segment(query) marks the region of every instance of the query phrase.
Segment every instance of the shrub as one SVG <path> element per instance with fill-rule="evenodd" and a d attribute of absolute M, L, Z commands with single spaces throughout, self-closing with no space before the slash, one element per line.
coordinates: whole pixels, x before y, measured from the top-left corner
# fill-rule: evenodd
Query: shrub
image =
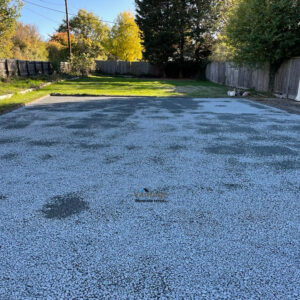
<path fill-rule="evenodd" d="M 78 75 L 84 76 L 88 76 L 91 72 L 95 70 L 95 62 L 94 57 L 92 57 L 89 55 L 84 53 L 77 56 L 73 57 L 71 65 L 72 72 Z"/>

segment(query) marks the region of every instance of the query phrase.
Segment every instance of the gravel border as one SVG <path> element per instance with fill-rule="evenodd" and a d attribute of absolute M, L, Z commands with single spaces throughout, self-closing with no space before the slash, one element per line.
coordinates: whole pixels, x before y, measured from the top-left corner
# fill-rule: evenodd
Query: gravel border
<path fill-rule="evenodd" d="M 300 115 L 300 102 L 293 100 L 289 99 L 273 98 L 265 98 L 251 97 L 247 97 L 246 99 L 276 108 L 280 109 L 292 114 L 296 114 Z"/>

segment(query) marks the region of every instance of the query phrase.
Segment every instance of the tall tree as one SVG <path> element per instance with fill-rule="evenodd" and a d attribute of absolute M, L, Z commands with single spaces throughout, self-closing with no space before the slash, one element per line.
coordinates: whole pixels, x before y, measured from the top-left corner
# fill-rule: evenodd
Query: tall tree
<path fill-rule="evenodd" d="M 69 57 L 68 48 L 68 40 L 67 33 L 65 32 L 61 32 L 57 33 L 54 33 L 51 37 L 47 44 L 47 48 L 49 55 L 49 59 L 56 70 L 59 68 L 60 62 L 65 61 L 67 61 Z M 77 42 L 75 37 L 71 33 L 70 38 L 72 48 L 76 46 Z"/>
<path fill-rule="evenodd" d="M 211 48 L 214 41 L 215 30 L 215 26 L 221 1 L 219 0 L 192 0 L 188 1 L 176 0 L 161 0 L 157 1 L 151 0 L 136 0 L 137 13 L 136 20 L 143 33 L 145 56 L 151 63 L 164 64 L 169 61 L 177 61 L 181 63 L 185 61 L 194 61 L 199 62 L 205 60 L 211 52 Z"/>
<path fill-rule="evenodd" d="M 109 28 L 96 16 L 91 12 L 90 13 L 83 9 L 79 10 L 77 15 L 70 19 L 70 28 L 71 34 L 73 34 L 77 41 L 77 43 L 73 50 L 75 55 L 79 55 L 84 54 L 92 58 L 105 57 L 106 55 L 106 51 L 105 46 L 107 42 L 109 34 Z M 58 32 L 66 32 L 66 22 L 59 27 Z"/>
<path fill-rule="evenodd" d="M 32 60 L 48 60 L 48 53 L 46 47 L 46 43 L 42 40 L 38 31 L 36 27 L 32 25 L 26 25 L 19 22 L 16 27 L 15 33 L 12 38 L 13 46 L 12 50 L 13 58 L 17 59 Z"/>
<path fill-rule="evenodd" d="M 284 60 L 296 55 L 300 55 L 300 0 L 237 0 L 229 12 L 228 23 L 225 29 L 225 40 L 227 44 L 231 49 L 233 59 L 236 63 L 241 64 L 260 65 L 266 63 L 270 63 L 270 79 L 269 90 L 273 91 L 276 72 Z"/>
<path fill-rule="evenodd" d="M 21 5 L 20 1 L 2 0 L 0 0 L 0 58 L 10 58 L 11 54 L 10 50 L 13 45 L 11 39 L 14 33 L 15 27 L 17 23 L 17 19 L 19 16 L 19 12 Z"/>
<path fill-rule="evenodd" d="M 177 34 L 175 27 L 175 21 L 173 17 L 171 0 L 136 0 L 136 6 L 137 10 L 136 21 L 142 32 L 142 37 L 144 49 L 144 57 L 152 63 L 154 64 L 163 65 L 167 63 L 173 57 L 176 50 L 176 44 L 178 43 Z"/>
<path fill-rule="evenodd" d="M 134 15 L 129 12 L 122 12 L 117 18 L 116 23 L 113 27 L 111 31 L 111 35 L 109 43 L 109 51 L 112 56 L 118 59 L 131 62 L 141 60 L 143 56 L 142 53 L 142 48 L 139 28 L 136 23 L 134 19 Z"/>

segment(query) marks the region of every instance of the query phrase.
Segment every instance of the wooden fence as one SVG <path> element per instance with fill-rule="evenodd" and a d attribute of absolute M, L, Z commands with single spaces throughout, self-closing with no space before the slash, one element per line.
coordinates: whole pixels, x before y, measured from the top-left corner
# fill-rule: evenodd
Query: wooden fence
<path fill-rule="evenodd" d="M 160 76 L 160 71 L 158 67 L 154 66 L 147 62 L 136 62 L 114 61 L 103 61 L 97 60 L 96 63 L 96 70 L 102 73 L 112 75 L 122 75 L 145 76 L 156 76 L 154 77 Z"/>
<path fill-rule="evenodd" d="M 244 88 L 248 89 L 249 88 L 264 92 L 268 92 L 269 78 L 269 66 L 259 69 L 255 69 L 247 67 L 234 67 L 232 63 L 227 62 L 223 63 L 219 62 L 213 62 L 208 65 L 206 69 L 206 76 L 208 80 L 218 83 L 233 87 Z M 299 96 L 300 92 L 300 56 L 289 60 L 283 63 L 277 73 L 275 80 L 274 93 L 283 97 L 300 100 Z"/>
<path fill-rule="evenodd" d="M 22 60 L 6 59 L 0 59 L 0 78 L 15 76 L 31 76 L 43 74 L 51 74 L 53 70 L 52 66 L 50 62 L 40 61 L 26 61 Z"/>

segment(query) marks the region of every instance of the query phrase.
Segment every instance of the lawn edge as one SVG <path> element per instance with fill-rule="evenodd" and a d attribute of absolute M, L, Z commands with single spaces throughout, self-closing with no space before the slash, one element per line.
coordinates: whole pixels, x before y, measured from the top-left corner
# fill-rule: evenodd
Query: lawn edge
<path fill-rule="evenodd" d="M 135 98 L 185 98 L 189 99 L 193 98 L 202 99 L 212 99 L 216 98 L 219 99 L 226 98 L 226 99 L 231 97 L 222 96 L 208 97 L 210 96 L 202 97 L 198 96 L 178 95 L 167 95 L 155 96 L 131 95 L 117 95 L 97 94 L 75 94 L 55 93 L 51 93 L 48 95 L 56 97 L 105 97 L 110 98 L 114 97 L 123 98 L 121 97 L 126 98 L 130 97 Z"/>
<path fill-rule="evenodd" d="M 31 100 L 25 103 L 17 104 L 16 105 L 2 111 L 0 111 L 0 116 L 6 114 L 7 114 L 13 111 L 27 106 L 36 101 L 43 100 L 45 98 L 49 97 L 50 95 L 51 94 L 46 94 L 48 95 L 45 95 L 36 99 Z"/>

